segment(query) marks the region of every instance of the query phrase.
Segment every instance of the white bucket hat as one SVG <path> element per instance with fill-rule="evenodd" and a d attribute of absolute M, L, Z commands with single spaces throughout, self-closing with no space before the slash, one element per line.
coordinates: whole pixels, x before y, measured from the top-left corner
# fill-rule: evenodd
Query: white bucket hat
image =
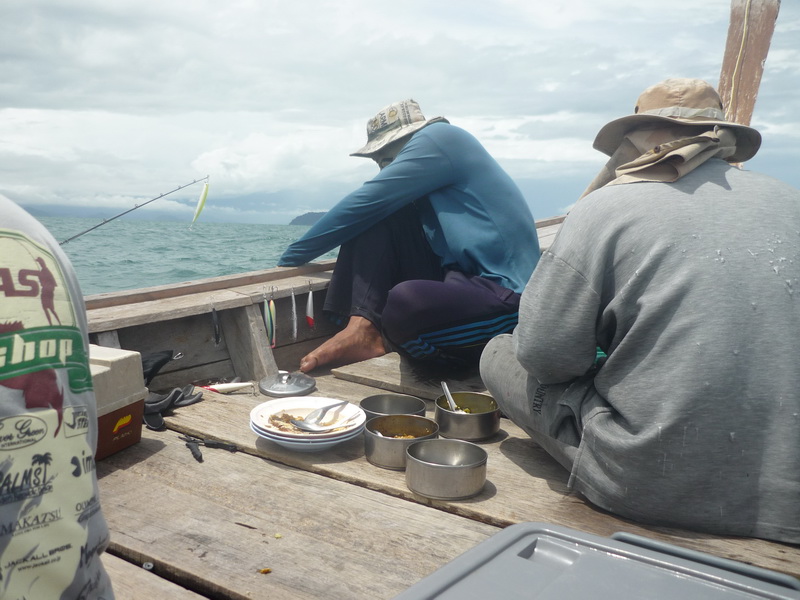
<path fill-rule="evenodd" d="M 410 99 L 388 105 L 367 122 L 367 133 L 368 139 L 367 144 L 355 152 L 350 156 L 370 157 L 386 145 L 399 139 L 410 135 L 430 124 L 437 122 L 448 122 L 444 117 L 436 117 L 429 120 L 425 119 L 417 102 Z"/>
<path fill-rule="evenodd" d="M 721 99 L 716 90 L 708 83 L 699 79 L 668 79 L 646 89 L 639 97 L 635 109 L 635 114 L 614 120 L 603 127 L 597 135 L 594 144 L 594 148 L 610 156 L 617 150 L 628 132 L 649 124 L 665 123 L 692 126 L 717 126 L 730 129 L 736 135 L 736 152 L 725 160 L 732 162 L 743 162 L 753 157 L 759 149 L 761 142 L 761 135 L 757 130 L 741 124 L 726 121 Z"/>

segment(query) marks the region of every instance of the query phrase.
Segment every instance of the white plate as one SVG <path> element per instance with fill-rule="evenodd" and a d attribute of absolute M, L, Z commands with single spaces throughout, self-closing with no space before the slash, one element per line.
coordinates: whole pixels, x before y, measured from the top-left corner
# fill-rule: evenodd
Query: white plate
<path fill-rule="evenodd" d="M 288 449 L 300 452 L 319 452 L 330 449 L 338 444 L 349 440 L 361 434 L 362 430 L 358 431 L 351 435 L 346 437 L 313 442 L 289 440 L 285 438 L 280 438 L 272 436 L 266 438 L 251 421 L 251 430 L 260 437 Z"/>
<path fill-rule="evenodd" d="M 334 416 L 337 421 L 345 421 L 352 418 L 343 429 L 319 433 L 315 432 L 303 432 L 291 426 L 293 430 L 285 431 L 270 422 L 270 417 L 286 414 L 303 418 L 318 408 L 334 404 L 340 400 L 324 397 L 302 396 L 267 401 L 254 407 L 250 414 L 250 419 L 260 430 L 289 439 L 301 440 L 333 438 L 363 426 L 366 421 L 366 415 L 362 409 L 356 405 L 349 403 L 341 407 L 331 410 L 326 417 L 324 424 L 329 424 Z"/>
<path fill-rule="evenodd" d="M 288 438 L 262 429 L 251 421 L 250 426 L 253 431 L 266 439 L 274 440 L 287 441 L 298 444 L 314 444 L 325 443 L 336 440 L 349 439 L 355 437 L 363 432 L 365 426 L 339 433 L 337 436 L 325 438 L 303 439 Z"/>

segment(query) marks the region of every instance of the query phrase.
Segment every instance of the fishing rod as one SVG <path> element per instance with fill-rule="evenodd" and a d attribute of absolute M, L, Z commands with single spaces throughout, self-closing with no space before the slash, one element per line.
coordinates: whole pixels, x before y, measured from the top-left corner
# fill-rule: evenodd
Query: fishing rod
<path fill-rule="evenodd" d="M 100 223 L 65 240 L 60 242 L 59 245 L 63 245 L 94 230 L 107 223 L 125 215 L 137 209 L 180 190 L 195 184 L 201 181 L 208 181 L 209 177 L 208 175 L 203 178 L 197 179 L 189 183 L 180 186 L 168 192 L 164 193 L 141 204 L 138 204 L 127 210 L 108 219 L 105 219 Z M 196 209 L 195 218 L 196 219 L 200 211 Z M 198 209 L 202 210 L 202 206 L 198 206 Z"/>

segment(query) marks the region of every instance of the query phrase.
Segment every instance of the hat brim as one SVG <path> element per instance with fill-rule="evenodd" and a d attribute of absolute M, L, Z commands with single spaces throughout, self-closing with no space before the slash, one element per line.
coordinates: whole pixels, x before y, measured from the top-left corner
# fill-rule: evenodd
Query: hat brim
<path fill-rule="evenodd" d="M 629 132 L 650 124 L 664 124 L 686 126 L 718 126 L 727 128 L 732 130 L 736 137 L 736 151 L 732 156 L 726 159 L 729 162 L 743 162 L 755 156 L 761 144 L 761 134 L 756 130 L 747 126 L 731 122 L 716 120 L 702 119 L 694 120 L 653 115 L 640 114 L 623 117 L 610 122 L 599 131 L 594 142 L 593 147 L 609 156 L 613 155 Z"/>
<path fill-rule="evenodd" d="M 351 156 L 371 158 L 376 153 L 389 144 L 400 139 L 411 135 L 430 124 L 437 122 L 441 122 L 450 123 L 443 117 L 436 117 L 428 120 L 412 123 L 390 131 L 384 135 L 371 141 L 355 152 L 350 154 Z"/>

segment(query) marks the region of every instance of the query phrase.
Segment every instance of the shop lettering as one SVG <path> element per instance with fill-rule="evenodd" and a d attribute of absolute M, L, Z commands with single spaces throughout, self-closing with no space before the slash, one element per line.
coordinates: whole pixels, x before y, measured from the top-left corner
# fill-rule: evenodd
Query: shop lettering
<path fill-rule="evenodd" d="M 67 360 L 73 353 L 73 340 L 53 338 L 26 342 L 20 335 L 13 335 L 8 342 L 0 346 L 0 368 L 23 365 L 25 363 L 35 363 L 44 359 L 52 359 L 57 357 L 60 364 L 66 364 Z"/>

